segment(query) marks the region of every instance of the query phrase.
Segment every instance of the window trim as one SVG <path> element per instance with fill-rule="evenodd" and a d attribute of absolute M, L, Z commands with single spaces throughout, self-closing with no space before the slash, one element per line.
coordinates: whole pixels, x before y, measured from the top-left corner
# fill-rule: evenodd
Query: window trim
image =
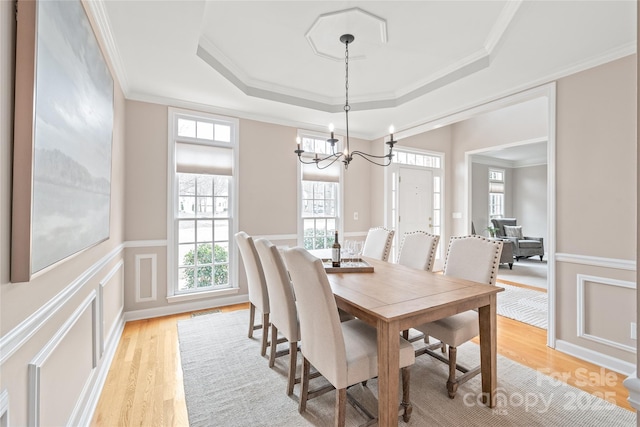
<path fill-rule="evenodd" d="M 167 282 L 166 297 L 168 303 L 177 303 L 192 300 L 226 296 L 230 294 L 237 294 L 239 290 L 238 276 L 239 258 L 238 252 L 234 237 L 238 230 L 238 213 L 239 205 L 238 201 L 239 177 L 239 120 L 235 118 L 169 107 L 168 112 L 167 205 Z M 233 173 L 231 179 L 229 202 L 230 206 L 229 267 L 229 288 L 212 290 L 208 288 L 202 291 L 182 292 L 177 292 L 177 275 L 178 267 L 177 252 L 178 230 L 176 226 L 178 199 L 177 191 L 178 185 L 178 179 L 176 169 L 176 161 L 175 146 L 177 141 L 193 143 L 200 140 L 187 137 L 178 137 L 176 126 L 178 117 L 184 117 L 194 119 L 204 119 L 228 123 L 231 127 L 230 143 L 211 141 L 209 145 L 228 148 L 232 150 Z"/>
<path fill-rule="evenodd" d="M 501 169 L 497 167 L 489 167 L 487 175 L 488 191 L 487 196 L 488 215 L 489 221 L 494 218 L 502 218 L 506 216 L 506 187 L 507 183 L 506 174 L 506 169 Z M 491 194 L 502 194 L 502 213 L 498 215 L 492 215 Z M 500 183 L 503 185 L 503 189 L 502 193 L 494 192 L 491 191 L 491 183 Z M 491 173 L 493 172 L 500 173 L 502 177 L 502 180 L 491 179 Z"/>
<path fill-rule="evenodd" d="M 302 200 L 303 196 L 302 181 L 302 165 L 298 160 L 297 165 L 297 239 L 297 245 L 304 247 L 304 223 L 302 215 Z M 344 194 L 344 167 L 339 167 L 340 173 L 338 185 L 338 193 L 336 211 L 337 215 L 336 220 L 336 227 L 339 233 L 340 242 L 344 240 L 344 224 L 343 220 Z M 298 129 L 297 132 L 297 137 L 303 138 L 305 136 L 320 139 L 326 139 L 326 134 Z M 338 140 L 337 147 L 342 146 L 342 137 L 335 135 Z M 336 152 L 340 151 L 336 148 Z"/>

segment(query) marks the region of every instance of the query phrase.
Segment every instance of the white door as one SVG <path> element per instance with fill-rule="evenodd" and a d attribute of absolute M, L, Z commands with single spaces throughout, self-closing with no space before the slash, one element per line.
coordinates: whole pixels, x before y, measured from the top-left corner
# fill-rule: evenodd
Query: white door
<path fill-rule="evenodd" d="M 405 232 L 420 230 L 433 233 L 433 172 L 429 169 L 405 167 L 400 166 L 399 171 L 398 194 L 397 241 L 396 239 L 398 249 Z"/>

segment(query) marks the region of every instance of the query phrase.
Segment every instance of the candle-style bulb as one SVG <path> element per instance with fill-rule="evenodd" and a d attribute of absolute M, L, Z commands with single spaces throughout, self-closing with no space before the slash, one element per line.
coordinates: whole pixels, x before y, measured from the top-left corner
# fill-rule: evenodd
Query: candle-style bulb
<path fill-rule="evenodd" d="M 329 126 L 330 133 L 330 137 L 333 141 L 334 137 L 334 127 L 333 123 L 330 123 Z"/>
<path fill-rule="evenodd" d="M 394 126 L 392 124 L 389 128 L 390 137 L 390 141 L 393 141 Z"/>

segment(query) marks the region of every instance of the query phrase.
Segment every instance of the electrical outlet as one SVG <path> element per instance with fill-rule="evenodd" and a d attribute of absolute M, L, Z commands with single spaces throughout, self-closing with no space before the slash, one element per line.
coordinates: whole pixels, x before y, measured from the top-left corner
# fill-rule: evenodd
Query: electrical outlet
<path fill-rule="evenodd" d="M 630 326 L 630 335 L 631 339 L 637 340 L 637 325 L 635 322 L 631 322 Z"/>
<path fill-rule="evenodd" d="M 358 212 L 354 212 L 353 217 L 354 220 L 358 220 Z"/>

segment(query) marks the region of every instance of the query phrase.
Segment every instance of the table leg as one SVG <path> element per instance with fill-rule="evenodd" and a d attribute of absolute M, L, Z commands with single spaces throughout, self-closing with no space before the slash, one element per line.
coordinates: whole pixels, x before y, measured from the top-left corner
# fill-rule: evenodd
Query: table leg
<path fill-rule="evenodd" d="M 492 408 L 496 405 L 497 372 L 497 330 L 496 307 L 497 302 L 496 293 L 490 296 L 490 304 L 479 308 L 478 312 L 479 316 L 480 343 L 481 361 L 482 390 L 483 394 L 483 403 Z"/>
<path fill-rule="evenodd" d="M 399 324 L 396 322 L 386 323 L 388 322 L 378 321 L 377 333 L 378 355 L 378 386 L 379 390 L 378 401 L 378 426 L 393 427 L 398 425 L 398 412 L 399 372 Z"/>

